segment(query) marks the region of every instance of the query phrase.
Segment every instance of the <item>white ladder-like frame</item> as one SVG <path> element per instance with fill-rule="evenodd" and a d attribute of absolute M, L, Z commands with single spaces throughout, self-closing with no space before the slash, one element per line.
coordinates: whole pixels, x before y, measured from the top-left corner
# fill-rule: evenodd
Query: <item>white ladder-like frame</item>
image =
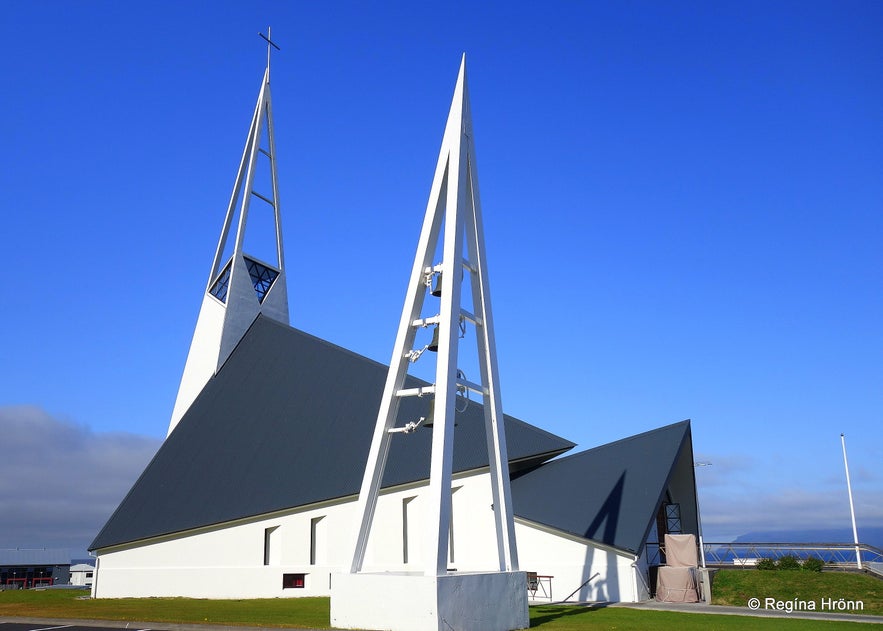
<path fill-rule="evenodd" d="M 451 518 L 451 494 L 455 406 L 458 388 L 480 391 L 483 397 L 499 567 L 499 571 L 518 571 L 518 566 L 508 467 L 508 459 L 500 393 L 476 166 L 464 55 L 462 60 L 437 164 L 389 369 L 358 501 L 359 527 L 350 573 L 358 573 L 362 570 L 370 532 L 401 397 L 432 393 L 435 399 L 426 531 L 427 535 L 424 575 L 439 576 L 447 573 L 448 531 Z M 438 317 L 439 341 L 434 388 L 403 390 L 417 329 L 437 319 L 421 318 L 427 275 L 440 271 L 442 286 L 440 313 Z M 459 339 L 458 331 L 461 317 L 475 325 L 481 381 L 480 387 L 458 378 L 457 364 Z M 470 273 L 474 315 L 461 309 L 461 270 Z M 438 266 L 431 265 L 444 221 L 443 262 Z M 464 237 L 468 259 L 463 258 Z"/>

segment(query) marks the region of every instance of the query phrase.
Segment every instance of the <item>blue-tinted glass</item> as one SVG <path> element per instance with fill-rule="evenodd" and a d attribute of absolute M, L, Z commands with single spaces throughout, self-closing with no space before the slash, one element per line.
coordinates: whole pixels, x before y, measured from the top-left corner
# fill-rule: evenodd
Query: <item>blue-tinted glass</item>
<path fill-rule="evenodd" d="M 279 272 L 268 267 L 251 259 L 246 257 L 245 260 L 252 282 L 260 303 L 262 303 L 265 297 L 273 283 L 278 276 Z"/>
<path fill-rule="evenodd" d="M 228 291 L 231 264 L 228 263 L 210 290 L 211 294 L 225 304 Z"/>

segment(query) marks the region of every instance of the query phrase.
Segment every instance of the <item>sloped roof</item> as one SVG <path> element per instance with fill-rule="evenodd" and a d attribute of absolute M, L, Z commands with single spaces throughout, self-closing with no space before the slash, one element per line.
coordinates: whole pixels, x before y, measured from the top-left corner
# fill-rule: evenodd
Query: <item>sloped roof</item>
<path fill-rule="evenodd" d="M 680 457 L 692 458 L 690 422 L 686 420 L 555 460 L 514 478 L 511 483 L 514 511 L 517 516 L 581 537 L 634 553 L 639 552 Z"/>
<path fill-rule="evenodd" d="M 70 565 L 71 559 L 69 550 L 65 549 L 0 549 L 0 565 L 5 566 L 34 566 L 43 565 L 47 566 L 51 565 L 58 566 Z"/>
<path fill-rule="evenodd" d="M 388 367 L 286 325 L 259 315 L 219 372 L 208 383 L 92 543 L 91 550 L 358 494 Z M 573 447 L 573 443 L 514 418 L 504 416 L 511 469 L 534 466 Z M 432 430 L 428 429 L 394 437 L 384 476 L 384 487 L 428 479 Z M 488 466 L 483 408 L 472 401 L 464 412 L 458 414 L 453 458 L 455 473 Z M 426 414 L 428 400 L 411 397 L 401 400 L 398 425 Z M 427 384 L 416 379 L 410 379 L 407 388 Z"/>

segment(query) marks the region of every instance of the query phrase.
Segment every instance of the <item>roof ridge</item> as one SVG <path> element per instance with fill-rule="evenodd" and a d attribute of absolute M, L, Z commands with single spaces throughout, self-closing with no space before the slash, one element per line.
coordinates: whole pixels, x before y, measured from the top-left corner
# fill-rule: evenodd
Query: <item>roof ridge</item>
<path fill-rule="evenodd" d="M 606 449 L 621 444 L 641 439 L 649 438 L 652 435 L 657 435 L 666 431 L 674 429 L 675 427 L 682 426 L 686 429 L 690 428 L 691 420 L 686 419 L 677 422 L 629 436 L 579 451 L 556 459 L 548 464 L 558 463 L 594 452 L 601 449 Z"/>

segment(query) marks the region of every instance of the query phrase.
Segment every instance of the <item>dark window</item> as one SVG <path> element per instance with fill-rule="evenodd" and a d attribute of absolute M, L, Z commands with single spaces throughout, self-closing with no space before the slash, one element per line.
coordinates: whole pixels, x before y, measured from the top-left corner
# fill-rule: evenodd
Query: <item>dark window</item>
<path fill-rule="evenodd" d="M 271 565 L 272 557 L 273 534 L 278 527 L 265 528 L 264 537 L 264 559 L 263 561 L 264 565 Z"/>
<path fill-rule="evenodd" d="M 665 504 L 666 528 L 666 532 L 672 534 L 681 534 L 682 530 L 680 510 L 680 505 L 676 503 Z"/>
<path fill-rule="evenodd" d="M 210 289 L 210 293 L 219 300 L 224 303 L 226 303 L 232 260 L 225 267 Z"/>
<path fill-rule="evenodd" d="M 250 258 L 245 257 L 245 262 L 251 278 L 252 282 L 260 303 L 262 303 L 267 293 L 275 280 L 278 276 L 279 272 L 264 265 Z"/>
<path fill-rule="evenodd" d="M 283 574 L 283 589 L 298 588 L 305 588 L 305 578 L 306 574 L 300 573 L 293 573 L 289 574 Z"/>

